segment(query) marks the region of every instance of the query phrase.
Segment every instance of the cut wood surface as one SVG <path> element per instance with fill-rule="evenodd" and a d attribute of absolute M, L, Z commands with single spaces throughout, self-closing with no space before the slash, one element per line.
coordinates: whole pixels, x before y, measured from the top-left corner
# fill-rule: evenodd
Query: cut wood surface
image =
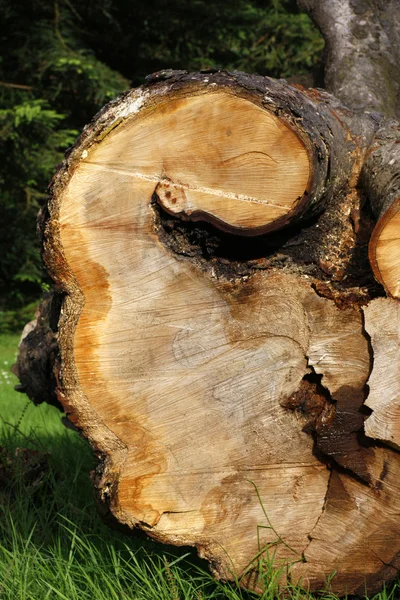
<path fill-rule="evenodd" d="M 159 73 L 143 88 L 130 92 L 104 109 L 84 132 L 53 180 L 48 208 L 41 219 L 45 263 L 63 298 L 57 333 L 60 357 L 56 367 L 57 395 L 69 416 L 91 441 L 101 459 L 94 481 L 99 498 L 119 522 L 143 530 L 157 540 L 180 545 L 194 545 L 220 578 L 240 577 L 243 584 L 258 590 L 256 556 L 259 552 L 273 556 L 277 567 L 288 564 L 292 579 L 318 591 L 335 571 L 331 586 L 338 593 L 360 593 L 377 588 L 395 575 L 400 565 L 400 460 L 396 450 L 365 436 L 367 381 L 371 389 L 370 405 L 378 419 L 382 406 L 374 404 L 383 354 L 374 316 L 365 308 L 368 335 L 365 330 L 362 309 L 378 292 L 367 261 L 367 244 L 371 223 L 360 214 L 362 198 L 357 186 L 365 154 L 377 127 L 369 115 L 355 123 L 351 112 L 329 95 L 315 90 L 304 91 L 270 79 L 236 73 L 185 74 Z M 371 345 L 380 358 L 371 376 Z M 361 273 L 365 286 L 351 285 Z M 288 224 L 298 228 L 272 232 Z"/>
<path fill-rule="evenodd" d="M 377 223 L 371 237 L 369 248 L 370 261 L 376 277 L 390 296 L 400 299 L 400 185 L 399 180 L 400 158 L 400 127 L 397 121 L 388 121 L 376 134 L 366 162 L 363 168 L 363 180 L 373 209 L 378 219 Z"/>
<path fill-rule="evenodd" d="M 393 202 L 381 218 L 376 227 L 371 239 L 370 250 L 371 264 L 373 267 L 377 278 L 393 298 L 400 299 L 400 196 L 393 201 Z"/>
<path fill-rule="evenodd" d="M 309 159 L 304 145 L 291 129 L 276 117 L 247 100 L 221 92 L 171 101 L 129 122 L 115 144 L 89 161 L 103 169 L 114 168 L 125 171 L 130 177 L 148 181 L 163 207 L 171 213 L 195 219 L 209 219 L 219 226 L 248 232 L 261 230 L 291 211 L 307 190 L 309 177 Z M 127 146 L 132 149 L 126 153 Z"/>
<path fill-rule="evenodd" d="M 388 442 L 400 449 L 400 317 L 400 303 L 394 300 L 386 298 L 377 298 L 364 309 L 366 330 L 370 336 L 373 352 L 373 368 L 368 381 L 369 393 L 366 405 L 373 411 L 365 423 L 365 430 L 367 435 L 373 438 Z"/>

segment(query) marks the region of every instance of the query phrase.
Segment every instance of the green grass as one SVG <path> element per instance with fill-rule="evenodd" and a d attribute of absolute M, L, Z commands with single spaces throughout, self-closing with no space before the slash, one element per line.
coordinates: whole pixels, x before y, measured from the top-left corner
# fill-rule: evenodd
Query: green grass
<path fill-rule="evenodd" d="M 17 379 L 8 371 L 15 358 L 18 336 L 4 335 L 0 337 L 0 600 L 201 600 L 248 600 L 259 596 L 242 591 L 238 585 L 215 582 L 204 564 L 197 559 L 194 552 L 162 546 L 150 540 L 114 531 L 106 526 L 98 515 L 95 506 L 88 474 L 94 463 L 93 455 L 86 441 L 61 424 L 61 415 L 55 408 L 45 405 L 36 407 L 23 395 L 12 390 Z M 279 584 L 279 574 L 267 560 L 260 562 L 266 585 L 262 600 L 276 600 L 283 596 Z M 286 590 L 285 597 L 291 600 L 312 600 L 312 596 L 298 586 Z M 397 583 L 390 591 L 376 595 L 375 600 L 397 600 L 399 587 Z M 15 448 L 32 448 L 40 453 L 28 459 Z M 333 594 L 321 594 L 320 600 L 336 600 Z M 2 465 L 7 464 L 5 473 Z"/>

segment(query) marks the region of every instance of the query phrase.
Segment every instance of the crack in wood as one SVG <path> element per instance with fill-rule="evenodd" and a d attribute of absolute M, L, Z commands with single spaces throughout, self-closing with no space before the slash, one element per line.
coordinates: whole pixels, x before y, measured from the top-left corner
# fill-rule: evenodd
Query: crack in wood
<path fill-rule="evenodd" d="M 326 511 L 327 507 L 329 493 L 332 480 L 333 470 L 329 468 L 330 472 L 329 477 L 327 483 L 326 491 L 321 511 L 312 529 L 308 535 L 309 541 L 305 548 L 302 550 L 302 555 L 304 562 L 307 562 L 307 559 L 305 555 L 306 552 L 313 540 L 313 533 L 319 524 L 322 518 Z"/>
<path fill-rule="evenodd" d="M 206 194 L 222 198 L 226 198 L 255 204 L 267 205 L 281 208 L 286 211 L 288 210 L 288 206 L 281 205 L 270 201 L 266 199 L 261 199 L 243 194 L 238 194 L 231 192 L 220 190 L 203 186 L 195 186 L 190 184 L 173 182 L 167 175 L 155 176 L 148 175 L 135 171 L 131 171 L 108 166 L 106 164 L 98 163 L 93 161 L 85 160 L 85 164 L 89 164 L 101 170 L 129 176 L 133 179 L 137 179 L 154 183 L 156 191 L 158 184 L 167 183 L 171 187 L 175 189 L 192 191 Z M 148 199 L 150 202 L 151 198 Z"/>

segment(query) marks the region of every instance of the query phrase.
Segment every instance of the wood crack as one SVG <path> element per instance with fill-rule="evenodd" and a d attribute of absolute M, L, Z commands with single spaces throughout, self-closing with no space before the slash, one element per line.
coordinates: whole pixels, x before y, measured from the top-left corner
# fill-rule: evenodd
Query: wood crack
<path fill-rule="evenodd" d="M 327 484 L 326 492 L 323 503 L 322 507 L 321 512 L 316 521 L 314 526 L 308 535 L 309 541 L 308 543 L 302 552 L 302 556 L 305 562 L 307 562 L 307 558 L 306 558 L 305 554 L 313 540 L 313 533 L 319 524 L 322 518 L 326 511 L 328 501 L 328 497 L 330 489 L 332 478 L 333 470 L 329 468 L 330 472 L 329 477 Z"/>
<path fill-rule="evenodd" d="M 216 189 L 203 186 L 196 186 L 185 183 L 176 183 L 172 181 L 166 176 L 156 176 L 146 175 L 137 171 L 131 171 L 124 169 L 119 169 L 114 167 L 110 167 L 104 164 L 86 160 L 84 164 L 89 164 L 103 171 L 111 172 L 131 177 L 131 178 L 150 182 L 155 184 L 155 188 L 160 184 L 167 182 L 169 186 L 177 190 L 185 190 L 207 194 L 213 196 L 246 202 L 256 204 L 273 206 L 287 211 L 289 207 L 275 202 L 271 202 L 265 198 L 261 199 L 243 194 L 238 194 L 227 191 L 223 191 Z"/>
<path fill-rule="evenodd" d="M 376 551 L 373 550 L 372 552 L 381 563 L 386 567 L 388 567 L 392 569 L 397 573 L 397 569 L 398 570 L 396 566 L 390 562 L 385 561 L 378 555 Z"/>

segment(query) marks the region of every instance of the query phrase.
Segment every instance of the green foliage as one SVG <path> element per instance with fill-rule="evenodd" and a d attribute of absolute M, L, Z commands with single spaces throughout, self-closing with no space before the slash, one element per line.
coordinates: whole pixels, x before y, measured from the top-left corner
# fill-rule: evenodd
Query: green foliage
<path fill-rule="evenodd" d="M 96 52 L 111 65 L 121 70 L 136 83 L 140 83 L 146 74 L 168 67 L 172 68 L 194 70 L 209 68 L 237 69 L 278 77 L 287 77 L 308 72 L 319 63 L 323 40 L 306 15 L 299 12 L 295 0 L 192 0 L 137 0 L 131 3 L 120 0 L 103 0 L 102 8 L 90 1 L 78 8 L 82 21 L 94 24 L 89 34 L 92 47 L 96 48 Z M 107 30 L 106 39 L 99 33 Z"/>
<path fill-rule="evenodd" d="M 165 68 L 197 70 L 207 68 L 237 69 L 280 77 L 309 72 L 317 65 L 323 42 L 306 15 L 299 13 L 295 0 L 113 0 L 87 0 L 84 4 L 73 0 L 22 0 L 18 2 L 0 1 L 0 311 L 18 307 L 38 297 L 45 278 L 38 253 L 35 229 L 36 215 L 45 198 L 47 185 L 66 148 L 71 145 L 81 129 L 104 104 L 128 87 L 142 83 L 146 74 Z"/>
<path fill-rule="evenodd" d="M 10 3 L 6 0 L 0 0 L 0 140 L 0 311 L 0 327 L 20 326 L 19 314 L 10 312 L 10 308 L 17 309 L 40 295 L 41 287 L 45 279 L 37 247 L 36 230 L 36 216 L 46 196 L 46 188 L 56 165 L 62 160 L 64 150 L 73 143 L 82 127 L 104 103 L 128 87 L 128 81 L 121 75 L 97 60 L 90 48 L 86 48 L 74 23 L 69 9 L 52 2 L 30 2 Z"/>
<path fill-rule="evenodd" d="M 5 334 L 9 334 L 13 332 L 20 332 L 28 322 L 33 319 L 38 305 L 37 302 L 33 302 L 26 305 L 24 303 L 22 306 L 12 310 L 0 310 L 0 335 Z"/>

